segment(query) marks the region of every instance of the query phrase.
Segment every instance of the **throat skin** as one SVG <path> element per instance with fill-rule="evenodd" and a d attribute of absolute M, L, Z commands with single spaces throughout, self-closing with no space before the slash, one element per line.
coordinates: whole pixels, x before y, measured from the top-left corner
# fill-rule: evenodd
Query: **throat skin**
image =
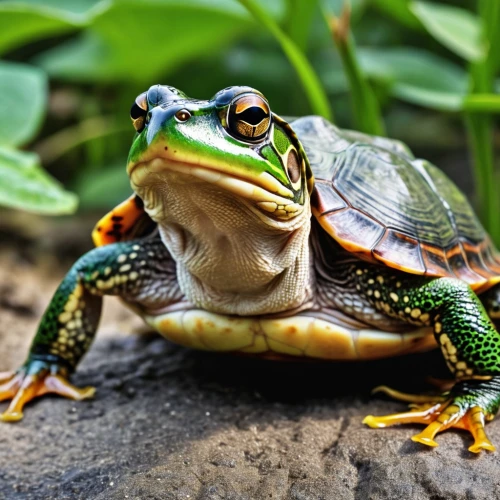
<path fill-rule="evenodd" d="M 312 299 L 313 279 L 309 241 L 311 226 L 309 200 L 307 199 L 302 213 L 287 221 L 277 221 L 262 213 L 248 202 L 231 193 L 189 176 L 173 172 L 163 175 L 162 183 L 154 182 L 137 192 L 144 201 L 146 211 L 158 224 L 161 238 L 176 262 L 179 286 L 189 301 L 197 307 L 216 313 L 244 316 L 274 314 L 305 309 Z"/>

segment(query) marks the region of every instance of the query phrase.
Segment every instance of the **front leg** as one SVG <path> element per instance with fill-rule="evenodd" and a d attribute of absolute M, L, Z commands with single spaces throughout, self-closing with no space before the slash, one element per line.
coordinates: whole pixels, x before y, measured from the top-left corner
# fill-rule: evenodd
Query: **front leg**
<path fill-rule="evenodd" d="M 0 401 L 11 399 L 11 403 L 0 419 L 6 421 L 16 421 L 22 418 L 24 405 L 35 397 L 51 392 L 76 400 L 92 397 L 95 391 L 92 387 L 80 389 L 69 383 L 68 378 L 90 346 L 99 322 L 103 295 L 117 295 L 129 301 L 150 306 L 157 306 L 172 300 L 170 282 L 176 279 L 170 256 L 159 239 L 152 239 L 118 243 L 97 248 L 87 253 L 74 264 L 56 291 L 41 321 L 26 361 L 18 371 L 0 374 Z"/>
<path fill-rule="evenodd" d="M 478 297 L 467 284 L 459 280 L 448 278 L 429 279 L 376 268 L 365 271 L 366 267 L 357 269 L 356 280 L 359 291 L 367 296 L 375 307 L 390 316 L 400 318 L 412 324 L 433 326 L 435 336 L 449 368 L 456 380 L 454 387 L 449 391 L 437 397 L 411 396 L 383 387 L 378 389 L 399 399 L 413 403 L 413 409 L 405 413 L 381 417 L 367 416 L 363 422 L 375 428 L 402 423 L 428 423 L 426 429 L 411 439 L 429 446 L 438 446 L 434 439 L 437 433 L 451 427 L 465 429 L 471 432 L 475 441 L 469 450 L 475 452 L 485 449 L 491 451 L 495 449 L 486 436 L 484 429 L 485 421 L 493 419 L 500 405 L 500 337 Z"/>

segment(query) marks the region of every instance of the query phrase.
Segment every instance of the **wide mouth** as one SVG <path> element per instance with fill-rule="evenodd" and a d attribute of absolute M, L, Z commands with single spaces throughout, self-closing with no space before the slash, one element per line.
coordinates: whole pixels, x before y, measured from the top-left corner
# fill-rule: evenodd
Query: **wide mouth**
<path fill-rule="evenodd" d="M 139 187 L 145 184 L 149 175 L 165 172 L 175 172 L 194 177 L 230 192 L 237 196 L 251 201 L 262 211 L 279 219 L 290 219 L 303 212 L 303 206 L 280 194 L 294 195 L 266 171 L 251 179 L 236 175 L 231 175 L 217 167 L 174 160 L 163 157 L 156 157 L 149 160 L 140 162 L 129 166 L 129 174 L 132 183 Z"/>

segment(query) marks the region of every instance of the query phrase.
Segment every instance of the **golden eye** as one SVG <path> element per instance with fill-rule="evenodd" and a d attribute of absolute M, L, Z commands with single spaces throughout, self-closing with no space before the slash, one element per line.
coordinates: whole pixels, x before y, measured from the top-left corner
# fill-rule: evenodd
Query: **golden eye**
<path fill-rule="evenodd" d="M 132 106 L 130 111 L 130 115 L 133 125 L 137 132 L 141 132 L 144 128 L 145 124 L 145 120 L 148 110 L 147 95 L 146 91 L 138 96 Z"/>
<path fill-rule="evenodd" d="M 270 127 L 271 121 L 271 115 L 269 106 L 265 99 L 257 94 L 244 94 L 236 98 L 229 106 L 227 120 L 229 131 L 235 136 L 251 142 L 256 142 L 264 138 Z"/>
<path fill-rule="evenodd" d="M 175 117 L 178 122 L 186 122 L 191 117 L 191 113 L 186 109 L 181 109 L 175 113 Z"/>

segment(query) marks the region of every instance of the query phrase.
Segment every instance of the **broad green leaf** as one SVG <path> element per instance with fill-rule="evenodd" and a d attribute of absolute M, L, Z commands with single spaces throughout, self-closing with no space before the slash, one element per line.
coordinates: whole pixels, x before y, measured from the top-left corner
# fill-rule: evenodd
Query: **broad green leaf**
<path fill-rule="evenodd" d="M 420 22 L 410 10 L 410 0 L 372 0 L 373 5 L 377 7 L 381 11 L 395 19 L 400 23 L 410 28 L 423 30 Z"/>
<path fill-rule="evenodd" d="M 87 22 L 93 9 L 86 9 L 83 14 L 83 0 L 76 9 L 71 9 L 72 2 L 56 1 L 45 2 L 31 0 L 33 1 L 8 1 L 0 2 L 0 17 L 1 21 L 0 38 L 0 53 L 4 53 L 16 47 L 36 40 L 77 30 Z M 86 2 L 90 6 L 97 2 Z"/>
<path fill-rule="evenodd" d="M 87 81 L 130 81 L 152 83 L 158 77 L 197 57 L 212 55 L 235 38 L 249 32 L 255 25 L 249 16 L 237 2 L 229 0 L 213 2 L 206 0 L 145 0 L 140 2 L 129 0 L 117 0 L 110 7 L 95 16 L 91 25 L 81 38 L 69 41 L 43 54 L 37 61 L 53 76 L 70 80 Z"/>
<path fill-rule="evenodd" d="M 64 190 L 61 185 L 40 167 L 38 156 L 33 153 L 14 150 L 0 146 L 0 205 L 21 209 L 28 211 L 52 215 L 73 213 L 77 206 L 77 199 L 75 195 Z"/>
<path fill-rule="evenodd" d="M 60 12 L 63 15 L 69 15 L 73 14 L 78 15 L 88 14 L 100 4 L 99 8 L 105 7 L 105 5 L 110 3 L 106 0 L 23 0 L 9 3 L 23 4 L 31 6 L 35 9 L 42 7 L 45 8 L 50 8 Z"/>
<path fill-rule="evenodd" d="M 31 140 L 37 131 L 44 117 L 47 98 L 47 81 L 45 73 L 37 68 L 27 65 L 0 61 L 0 117 L 0 145 L 18 146 Z"/>
<path fill-rule="evenodd" d="M 458 55 L 469 61 L 477 61 L 483 59 L 487 50 L 481 38 L 481 26 L 479 18 L 467 10 L 458 7 L 428 2 L 414 1 L 410 5 L 411 10 L 417 17 L 431 35 L 439 42 Z"/>
<path fill-rule="evenodd" d="M 467 90 L 467 75 L 463 69 L 450 62 L 423 50 L 402 47 L 391 49 L 378 49 L 364 48 L 358 50 L 358 55 L 362 69 L 369 78 L 386 85 L 392 95 L 408 102 L 434 109 L 452 111 L 460 109 Z"/>

